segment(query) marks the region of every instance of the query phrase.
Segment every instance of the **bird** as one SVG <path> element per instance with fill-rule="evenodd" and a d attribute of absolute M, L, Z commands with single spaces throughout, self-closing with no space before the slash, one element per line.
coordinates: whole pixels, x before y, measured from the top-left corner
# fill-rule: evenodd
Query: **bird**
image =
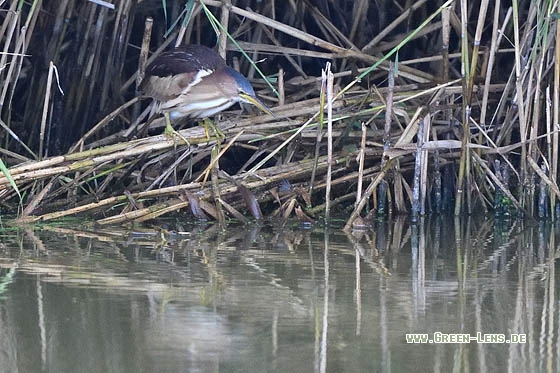
<path fill-rule="evenodd" d="M 166 119 L 166 134 L 176 134 L 171 125 L 171 121 L 185 117 L 204 119 L 214 115 L 238 103 L 250 103 L 266 113 L 274 116 L 270 109 L 257 97 L 251 84 L 242 74 L 227 65 L 224 59 L 212 49 L 202 45 L 183 45 L 161 53 L 154 61 L 147 66 L 144 77 L 139 87 L 140 92 L 149 97 L 153 98 L 155 102 L 151 114 L 163 113 Z M 205 127 L 207 139 L 209 133 Z"/>

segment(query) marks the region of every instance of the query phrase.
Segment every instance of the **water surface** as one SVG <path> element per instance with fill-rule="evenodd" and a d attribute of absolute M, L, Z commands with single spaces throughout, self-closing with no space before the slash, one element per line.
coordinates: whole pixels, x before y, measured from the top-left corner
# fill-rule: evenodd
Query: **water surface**
<path fill-rule="evenodd" d="M 347 234 L 337 228 L 261 225 L 231 226 L 224 230 L 214 225 L 183 226 L 171 222 L 165 231 L 155 226 L 136 230 L 45 227 L 23 228 L 4 232 L 0 248 L 0 369 L 7 372 L 187 372 L 272 371 L 301 372 L 511 371 L 522 372 L 555 371 L 559 365 L 559 330 L 556 264 L 558 228 L 545 223 L 499 222 L 483 219 L 455 221 L 448 218 L 437 218 L 412 226 L 404 219 L 379 222 L 369 231 Z M 527 343 L 407 343 L 406 334 L 423 332 L 433 339 L 435 332 L 477 335 L 502 334 L 509 339 L 512 333 L 524 335 Z"/>

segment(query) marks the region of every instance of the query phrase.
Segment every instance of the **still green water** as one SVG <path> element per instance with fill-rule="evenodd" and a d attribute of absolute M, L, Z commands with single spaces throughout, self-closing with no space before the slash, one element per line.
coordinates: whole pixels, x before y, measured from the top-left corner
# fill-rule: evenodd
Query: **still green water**
<path fill-rule="evenodd" d="M 21 229 L 4 233 L 0 246 L 0 372 L 385 372 L 558 371 L 560 354 L 556 263 L 559 229 L 547 223 L 501 222 L 483 219 L 455 221 L 451 218 L 435 218 L 414 226 L 404 219 L 378 223 L 369 231 L 347 235 L 337 228 L 276 227 L 272 225 L 232 226 L 224 230 L 215 225 L 183 227 L 175 222 L 167 225 L 172 234 L 152 227 L 129 231 L 117 228 L 90 230 L 50 227 Z M 433 340 L 436 332 L 468 334 L 492 339 L 496 333 L 507 339 L 515 332 L 527 343 L 407 343 L 406 334 L 423 333 Z"/>

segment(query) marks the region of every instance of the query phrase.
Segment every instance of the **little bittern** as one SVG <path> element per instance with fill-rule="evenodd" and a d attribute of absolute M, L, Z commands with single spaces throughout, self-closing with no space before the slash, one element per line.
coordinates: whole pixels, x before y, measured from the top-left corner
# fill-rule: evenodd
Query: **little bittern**
<path fill-rule="evenodd" d="M 237 71 L 226 65 L 225 61 L 212 49 L 199 45 L 186 45 L 161 53 L 147 68 L 140 89 L 144 94 L 151 97 L 156 101 L 153 112 L 165 113 L 167 123 L 166 132 L 171 131 L 169 120 L 183 117 L 200 118 L 206 118 L 222 111 L 239 102 L 251 103 L 266 113 L 272 114 L 269 108 L 257 98 L 251 85 L 247 79 Z"/>

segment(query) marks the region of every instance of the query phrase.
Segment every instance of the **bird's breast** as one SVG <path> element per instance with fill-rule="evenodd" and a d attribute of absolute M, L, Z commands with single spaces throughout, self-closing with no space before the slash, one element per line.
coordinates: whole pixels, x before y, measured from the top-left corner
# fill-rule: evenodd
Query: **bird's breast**
<path fill-rule="evenodd" d="M 176 119 L 184 117 L 199 118 L 204 118 L 212 116 L 232 106 L 236 102 L 223 98 L 217 98 L 201 102 L 195 101 L 187 102 L 185 101 L 166 110 L 169 111 L 171 119 Z"/>
<path fill-rule="evenodd" d="M 199 118 L 204 118 L 220 112 L 234 105 L 239 99 L 222 89 L 221 84 L 209 84 L 209 81 L 202 79 L 198 84 L 192 85 L 186 91 L 171 99 L 160 102 L 160 111 L 169 112 L 172 118 L 188 117 Z"/>

